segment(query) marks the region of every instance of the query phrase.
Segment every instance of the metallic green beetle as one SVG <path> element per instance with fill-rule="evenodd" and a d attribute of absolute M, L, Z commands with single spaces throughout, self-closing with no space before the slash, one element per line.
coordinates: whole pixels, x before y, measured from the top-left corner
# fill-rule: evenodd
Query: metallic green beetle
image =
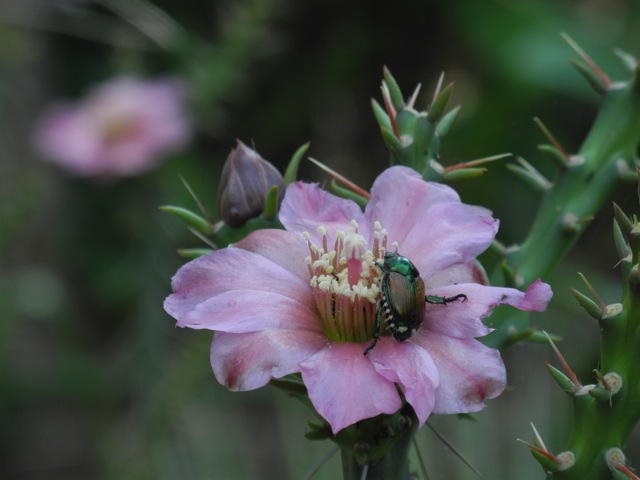
<path fill-rule="evenodd" d="M 460 294 L 450 297 L 444 297 L 425 295 L 425 285 L 417 269 L 409 259 L 393 252 L 385 252 L 383 263 L 376 263 L 383 273 L 379 283 L 381 294 L 377 307 L 375 326 L 372 343 L 362 352 L 365 356 L 372 350 L 379 340 L 379 333 L 383 314 L 386 326 L 396 340 L 401 341 L 409 339 L 422 323 L 427 303 L 444 305 L 460 300 L 464 302 L 468 297 L 464 294 Z"/>

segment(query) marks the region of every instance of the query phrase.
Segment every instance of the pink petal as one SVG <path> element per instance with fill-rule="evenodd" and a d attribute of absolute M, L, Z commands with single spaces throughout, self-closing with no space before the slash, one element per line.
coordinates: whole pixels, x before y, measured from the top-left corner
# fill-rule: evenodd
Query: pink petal
<path fill-rule="evenodd" d="M 50 110 L 44 117 L 36 139 L 39 148 L 48 157 L 77 174 L 86 175 L 133 175 L 152 168 L 160 159 L 160 155 L 183 147 L 190 135 L 191 130 L 184 111 L 182 87 L 177 81 L 164 79 L 152 81 L 120 75 L 94 88 L 83 100 Z"/>
<path fill-rule="evenodd" d="M 516 296 L 512 295 L 505 299 L 504 299 L 502 303 L 506 303 L 524 311 L 544 311 L 546 308 L 552 297 L 553 293 L 550 286 L 538 279 L 526 289 L 524 297 L 520 295 Z"/>
<path fill-rule="evenodd" d="M 179 321 L 184 318 L 200 304 L 222 293 L 235 290 L 257 290 L 279 294 L 288 297 L 306 305 L 314 305 L 315 301 L 309 284 L 281 266 L 258 254 L 238 248 L 229 247 L 200 257 L 181 267 L 172 279 L 173 294 L 168 296 L 164 304 L 165 310 Z"/>
<path fill-rule="evenodd" d="M 295 299 L 276 293 L 257 290 L 232 290 L 215 296 L 195 305 L 178 319 L 177 326 L 198 329 L 207 329 L 231 333 L 243 333 L 261 331 L 271 329 L 305 329 L 323 332 L 315 309 L 315 305 L 303 303 Z"/>
<path fill-rule="evenodd" d="M 480 263 L 475 259 L 469 262 L 453 265 L 436 273 L 425 280 L 427 290 L 434 289 L 439 287 L 459 284 L 464 283 L 475 283 L 484 285 L 488 285 L 489 281 L 486 272 Z"/>
<path fill-rule="evenodd" d="M 56 162 L 77 174 L 84 175 L 92 175 L 104 172 L 110 167 L 104 164 L 101 150 L 101 140 L 99 134 L 93 126 L 91 121 L 80 108 L 69 104 L 60 103 L 49 108 L 43 116 L 36 132 L 35 141 L 37 147 L 47 159 Z"/>
<path fill-rule="evenodd" d="M 366 344 L 350 343 L 336 343 L 330 345 L 299 365 L 311 401 L 318 412 L 330 425 L 334 434 L 346 427 L 366 418 L 370 418 L 383 413 L 388 414 L 396 412 L 403 405 L 392 381 L 388 380 L 378 373 L 369 359 L 362 354 Z"/>
<path fill-rule="evenodd" d="M 306 231 L 310 234 L 312 242 L 320 246 L 322 245 L 322 237 L 317 230 L 318 226 L 324 226 L 327 231 L 327 237 L 331 242 L 335 241 L 335 235 L 337 230 L 348 232 L 352 220 L 356 220 L 359 225 L 359 232 L 367 238 L 371 227 L 364 222 L 364 216 L 359 206 L 352 201 L 340 198 L 320 189 L 318 185 L 296 182 L 288 186 L 279 213 L 279 219 L 288 231 L 295 232 L 300 234 Z M 333 249 L 333 242 L 329 247 Z"/>
<path fill-rule="evenodd" d="M 453 337 L 466 338 L 473 338 L 485 335 L 491 331 L 481 320 L 489 315 L 496 306 L 504 303 L 522 310 L 531 311 L 541 311 L 545 309 L 552 295 L 549 285 L 536 281 L 529 288 L 526 293 L 512 288 L 494 287 L 471 283 L 445 286 L 433 289 L 427 289 L 427 294 L 445 297 L 451 297 L 462 293 L 467 296 L 467 300 L 453 302 L 446 305 L 427 305 L 427 311 L 420 331 L 437 332 Z"/>
<path fill-rule="evenodd" d="M 402 239 L 396 239 L 400 246 L 400 253 L 411 259 L 426 280 L 433 274 L 453 265 L 471 261 L 486 249 L 494 239 L 497 232 L 499 223 L 491 216 L 491 212 L 483 208 L 453 202 L 437 204 L 422 212 L 421 216 L 410 230 L 407 237 Z"/>
<path fill-rule="evenodd" d="M 266 258 L 296 275 L 305 282 L 309 283 L 310 277 L 308 267 L 304 260 L 309 254 L 309 248 L 307 242 L 298 234 L 281 230 L 261 230 L 251 233 L 239 242 L 232 246 L 256 253 Z"/>
<path fill-rule="evenodd" d="M 273 378 L 278 378 L 300 371 L 298 364 L 326 346 L 327 340 L 321 333 L 301 330 L 270 330 L 261 332 L 238 334 L 231 334 L 220 332 L 215 333 L 212 341 L 210 358 L 212 367 L 217 380 L 223 385 L 234 391 L 244 391 L 256 389 L 265 385 Z"/>
<path fill-rule="evenodd" d="M 399 342 L 389 337 L 384 337 L 378 343 L 374 349 L 369 353 L 369 357 L 378 373 L 391 382 L 401 385 L 405 398 L 412 406 L 422 426 L 432 412 L 435 402 L 435 390 L 439 382 L 439 375 L 436 365 L 426 350 L 411 342 Z"/>
<path fill-rule="evenodd" d="M 377 178 L 371 190 L 371 198 L 365 210 L 365 215 L 370 222 L 380 221 L 383 227 L 389 231 L 389 245 L 394 241 L 401 242 L 406 239 L 414 225 L 422 220 L 423 213 L 436 204 L 444 202 L 451 202 L 460 203 L 460 199 L 457 193 L 449 187 L 441 184 L 430 182 L 425 182 L 417 172 L 409 168 L 397 166 L 385 170 Z"/>
<path fill-rule="evenodd" d="M 436 391 L 436 399 L 433 414 L 449 414 L 475 412 L 484 408 L 484 400 L 494 398 L 502 393 L 506 384 L 506 371 L 502 360 L 498 351 L 487 347 L 477 340 L 454 338 L 430 331 L 428 335 L 416 335 L 410 340 L 422 347 L 428 352 L 437 366 L 440 377 L 440 383 Z"/>

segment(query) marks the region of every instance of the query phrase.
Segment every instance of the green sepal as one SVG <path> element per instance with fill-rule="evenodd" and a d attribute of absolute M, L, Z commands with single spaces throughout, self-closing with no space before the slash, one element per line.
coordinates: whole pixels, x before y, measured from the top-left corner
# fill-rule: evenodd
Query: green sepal
<path fill-rule="evenodd" d="M 429 182 L 435 182 L 442 183 L 444 180 L 444 169 L 435 159 L 431 158 L 431 160 L 425 162 L 423 168 L 419 171 L 424 181 Z M 434 139 L 438 139 L 435 136 Z"/>
<path fill-rule="evenodd" d="M 461 413 L 456 415 L 458 419 L 468 421 L 475 423 L 478 423 L 479 421 L 476 415 L 472 413 Z"/>
<path fill-rule="evenodd" d="M 506 166 L 510 171 L 519 177 L 535 190 L 542 193 L 549 189 L 552 185 L 550 181 L 545 177 L 534 167 L 528 162 L 519 156 L 517 160 L 521 165 L 507 164 Z"/>
<path fill-rule="evenodd" d="M 296 379 L 287 377 L 282 378 L 272 378 L 269 383 L 270 385 L 275 387 L 291 395 L 298 396 L 307 396 L 307 388 L 301 380 Z"/>
<path fill-rule="evenodd" d="M 410 157 L 407 161 L 406 165 L 410 166 L 419 171 L 424 164 L 425 155 L 431 147 L 431 143 L 435 133 L 435 124 L 430 121 L 424 114 L 419 114 L 414 116 L 414 124 L 411 132 L 406 132 L 413 138 L 412 153 Z M 404 132 L 400 129 L 401 134 Z"/>
<path fill-rule="evenodd" d="M 511 267 L 505 259 L 500 264 L 500 269 L 504 278 L 505 282 L 504 281 L 505 286 L 513 288 L 517 286 L 516 275 Z"/>
<path fill-rule="evenodd" d="M 160 206 L 159 209 L 165 212 L 170 213 L 182 220 L 200 233 L 206 236 L 211 235 L 212 231 L 212 226 L 210 222 L 201 216 L 185 208 L 174 206 Z"/>
<path fill-rule="evenodd" d="M 548 344 L 550 338 L 554 342 L 559 342 L 564 339 L 559 335 L 546 333 L 538 330 L 533 330 L 530 334 L 525 340 L 530 343 L 543 344 Z"/>
<path fill-rule="evenodd" d="M 531 328 L 516 330 L 510 330 L 507 336 L 506 342 L 511 345 L 524 341 L 528 340 L 535 331 Z"/>
<path fill-rule="evenodd" d="M 555 147 L 551 145 L 547 144 L 542 144 L 537 146 L 537 150 L 547 155 L 554 163 L 558 168 L 562 170 L 566 170 L 569 166 L 566 156 L 559 150 Z"/>
<path fill-rule="evenodd" d="M 603 81 L 603 79 L 596 74 L 593 70 L 582 62 L 572 59 L 568 60 L 572 66 L 586 79 L 589 84 L 598 94 L 603 95 L 607 92 L 607 85 Z"/>
<path fill-rule="evenodd" d="M 551 365 L 547 363 L 546 365 L 548 370 L 552 377 L 561 388 L 568 394 L 573 397 L 577 391 L 576 386 L 571 380 L 571 379 L 558 369 Z"/>
<path fill-rule="evenodd" d="M 633 267 L 629 271 L 627 279 L 632 293 L 632 300 L 634 303 L 640 292 L 640 268 L 637 261 L 634 258 L 634 263 Z M 630 322 L 635 322 L 639 320 L 638 318 L 631 315 Z"/>
<path fill-rule="evenodd" d="M 632 252 L 632 261 L 635 266 L 640 262 L 640 230 L 636 227 L 629 233 L 628 238 L 629 246 Z"/>
<path fill-rule="evenodd" d="M 458 105 L 442 116 L 436 127 L 437 136 L 441 138 L 445 137 L 456 120 L 461 109 L 461 105 Z"/>
<path fill-rule="evenodd" d="M 273 185 L 269 190 L 265 198 L 264 207 L 262 216 L 265 220 L 269 221 L 273 221 L 277 219 L 279 206 L 278 203 L 278 199 L 279 189 L 278 185 Z"/>
<path fill-rule="evenodd" d="M 215 250 L 212 249 L 202 248 L 184 248 L 182 249 L 178 249 L 177 252 L 181 257 L 191 260 L 207 254 Z"/>
<path fill-rule="evenodd" d="M 338 196 L 342 198 L 349 199 L 353 201 L 363 208 L 367 205 L 368 199 L 349 189 L 342 187 L 334 178 L 330 184 L 330 190 Z"/>
<path fill-rule="evenodd" d="M 489 170 L 485 168 L 477 168 L 463 168 L 446 172 L 443 175 L 443 179 L 447 182 L 461 180 L 471 179 L 479 177 L 485 174 Z"/>
<path fill-rule="evenodd" d="M 634 170 L 631 169 L 625 160 L 620 159 L 619 162 L 623 162 L 623 165 L 618 163 L 617 173 L 618 179 L 625 184 L 629 185 L 633 185 L 638 186 L 638 173 Z"/>
<path fill-rule="evenodd" d="M 454 84 L 451 83 L 446 86 L 434 100 L 428 111 L 428 119 L 433 123 L 437 123 L 443 116 L 453 91 Z"/>
<path fill-rule="evenodd" d="M 614 480 L 629 480 L 633 477 L 630 477 L 626 474 L 617 469 L 611 472 L 611 479 Z"/>
<path fill-rule="evenodd" d="M 598 304 L 590 298 L 578 291 L 572 288 L 570 291 L 576 299 L 582 308 L 593 318 L 599 322 L 602 318 L 604 313 Z"/>
<path fill-rule="evenodd" d="M 383 80 L 387 87 L 389 91 L 390 97 L 391 102 L 396 111 L 400 111 L 404 108 L 405 104 L 403 96 L 399 86 L 387 67 L 385 66 L 383 70 Z"/>
<path fill-rule="evenodd" d="M 322 440 L 331 439 L 333 438 L 333 434 L 328 424 L 324 424 L 320 425 L 312 422 L 308 422 L 308 424 L 310 431 L 306 431 L 304 435 L 306 439 L 314 441 Z"/>
<path fill-rule="evenodd" d="M 401 163 L 401 154 L 403 147 L 400 141 L 391 130 L 381 127 L 381 133 L 384 140 L 391 154 L 391 164 L 394 165 Z"/>
<path fill-rule="evenodd" d="M 632 73 L 632 76 L 630 82 L 630 86 L 631 86 L 634 93 L 636 94 L 640 93 L 640 83 L 639 79 L 640 75 L 640 64 L 636 64 L 636 65 Z"/>
<path fill-rule="evenodd" d="M 377 122 L 380 127 L 392 131 L 393 127 L 392 127 L 390 119 L 388 115 L 382 106 L 374 99 L 372 99 L 371 104 L 374 116 Z"/>
<path fill-rule="evenodd" d="M 613 223 L 613 233 L 615 246 L 618 254 L 621 261 L 630 261 L 632 252 L 630 247 L 616 219 Z"/>
<path fill-rule="evenodd" d="M 401 410 L 391 415 L 382 414 L 375 417 L 362 420 L 339 431 L 333 439 L 341 448 L 349 451 L 354 457 L 359 465 L 373 462 L 383 457 L 398 443 L 417 429 L 418 421 L 413 410 L 406 404 Z"/>
<path fill-rule="evenodd" d="M 216 245 L 225 246 L 237 242 L 253 231 L 261 229 L 284 229 L 284 227 L 277 219 L 273 220 L 267 220 L 261 217 L 257 217 L 248 220 L 241 228 L 232 228 L 227 225 L 225 225 L 215 232 L 211 239 Z"/>
<path fill-rule="evenodd" d="M 506 257 L 507 250 L 506 246 L 501 242 L 495 239 L 494 239 L 486 251 L 488 253 L 504 261 L 505 255 Z M 520 247 L 515 247 L 518 248 Z"/>
<path fill-rule="evenodd" d="M 549 335 L 532 328 L 518 329 L 512 327 L 509 331 L 499 337 L 493 332 L 479 339 L 481 341 L 486 345 L 503 351 L 511 346 L 524 341 L 532 343 L 541 344 L 548 343 L 549 337 L 554 341 L 561 341 L 562 337 L 553 334 L 548 337 L 546 336 Z"/>
<path fill-rule="evenodd" d="M 531 454 L 536 460 L 542 466 L 545 471 L 553 472 L 557 472 L 560 470 L 557 462 L 539 452 L 535 450 L 531 450 Z"/>
<path fill-rule="evenodd" d="M 297 180 L 297 174 L 300 163 L 303 157 L 309 148 L 310 143 L 306 143 L 299 147 L 294 153 L 286 169 L 284 174 L 283 179 L 285 185 L 289 185 Z"/>
<path fill-rule="evenodd" d="M 616 203 L 613 203 L 614 215 L 619 226 L 622 232 L 625 236 L 630 234 L 633 229 L 633 222 L 629 218 Z"/>
<path fill-rule="evenodd" d="M 605 402 L 609 402 L 612 397 L 612 392 L 606 389 L 601 387 L 596 386 L 591 389 L 588 392 L 592 397 L 599 401 Z"/>
<path fill-rule="evenodd" d="M 622 65 L 628 73 L 633 73 L 637 67 L 638 63 L 637 59 L 632 55 L 618 48 L 614 48 L 613 53 L 617 56 L 620 61 Z"/>

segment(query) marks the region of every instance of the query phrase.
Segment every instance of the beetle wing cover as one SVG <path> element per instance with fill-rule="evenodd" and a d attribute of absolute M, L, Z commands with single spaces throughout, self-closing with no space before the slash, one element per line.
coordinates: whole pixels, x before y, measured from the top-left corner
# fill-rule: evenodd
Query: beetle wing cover
<path fill-rule="evenodd" d="M 395 317 L 405 322 L 406 326 L 413 328 L 420 326 L 425 309 L 425 288 L 424 283 L 420 277 L 407 276 L 394 272 L 388 272 L 385 283 L 383 282 L 384 293 Z"/>

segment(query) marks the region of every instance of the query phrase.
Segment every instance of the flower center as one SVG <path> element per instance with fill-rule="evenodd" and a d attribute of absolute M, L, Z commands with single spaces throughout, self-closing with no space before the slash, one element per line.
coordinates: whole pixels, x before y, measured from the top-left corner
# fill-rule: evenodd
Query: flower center
<path fill-rule="evenodd" d="M 374 223 L 373 244 L 369 247 L 364 237 L 358 233 L 358 223 L 353 219 L 348 233 L 338 229 L 332 250 L 330 249 L 325 226 L 319 226 L 318 231 L 322 236 L 322 245 L 313 244 L 307 231 L 303 234 L 308 243 L 310 254 L 306 259 L 310 275 L 310 284 L 314 292 L 319 316 L 324 332 L 330 340 L 342 342 L 363 342 L 372 338 L 378 301 L 380 296 L 379 282 L 382 273 L 376 262 L 383 259 L 387 244 L 387 232 L 378 221 Z"/>
<path fill-rule="evenodd" d="M 101 132 L 105 143 L 109 144 L 124 141 L 135 136 L 139 133 L 140 125 L 139 127 L 140 120 L 132 116 L 119 115 L 102 119 L 102 128 Z"/>

